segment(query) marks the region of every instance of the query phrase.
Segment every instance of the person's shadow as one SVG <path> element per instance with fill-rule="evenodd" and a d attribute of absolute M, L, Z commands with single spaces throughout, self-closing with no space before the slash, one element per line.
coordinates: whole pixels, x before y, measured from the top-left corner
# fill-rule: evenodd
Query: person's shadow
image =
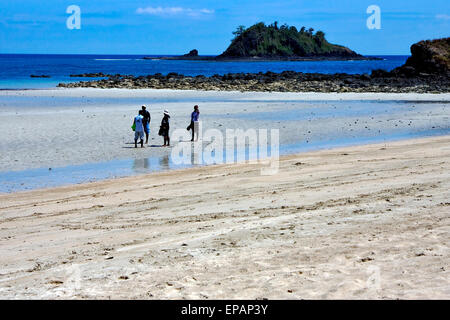
<path fill-rule="evenodd" d="M 132 143 L 126 143 L 124 144 L 128 146 L 124 146 L 121 148 L 128 149 L 135 149 L 135 145 L 133 141 Z M 144 148 L 160 148 L 164 146 L 161 145 L 145 145 L 144 143 Z M 139 142 L 138 144 L 138 148 L 141 148 Z"/>

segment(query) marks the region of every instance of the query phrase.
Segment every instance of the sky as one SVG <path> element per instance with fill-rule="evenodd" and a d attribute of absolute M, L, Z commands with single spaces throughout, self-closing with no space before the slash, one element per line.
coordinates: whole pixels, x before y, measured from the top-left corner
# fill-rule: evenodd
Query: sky
<path fill-rule="evenodd" d="M 240 25 L 248 27 L 258 22 L 294 25 L 299 29 L 303 26 L 324 31 L 329 42 L 346 46 L 360 54 L 369 55 L 408 55 L 412 44 L 421 40 L 438 38 L 450 36 L 450 0 L 444 0 L 295 0 L 233 0 L 219 1 L 194 0 L 188 1 L 158 0 L 0 0 L 0 53 L 79 54 L 137 54 L 141 55 L 184 54 L 195 48 L 202 55 L 214 55 L 222 53 L 229 45 L 234 30 Z M 369 29 L 366 22 L 370 15 L 366 9 L 373 4 L 380 8 L 381 29 Z M 72 15 L 65 12 L 71 4 L 80 7 L 80 29 L 68 29 L 66 21 Z"/>

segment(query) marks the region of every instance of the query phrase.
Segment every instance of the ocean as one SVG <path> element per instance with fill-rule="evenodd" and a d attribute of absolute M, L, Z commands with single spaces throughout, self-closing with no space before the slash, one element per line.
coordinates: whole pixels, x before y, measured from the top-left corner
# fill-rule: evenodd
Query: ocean
<path fill-rule="evenodd" d="M 152 56 L 155 60 L 143 60 L 143 55 L 42 55 L 20 54 L 0 54 L 0 89 L 40 89 L 53 88 L 62 82 L 86 81 L 92 79 L 70 77 L 71 74 L 94 73 L 102 72 L 106 74 L 124 74 L 138 76 L 158 73 L 165 74 L 174 72 L 189 76 L 203 75 L 208 76 L 216 74 L 237 73 L 242 72 L 247 73 L 292 71 L 310 73 L 345 73 L 352 74 L 369 73 L 375 69 L 384 69 L 389 71 L 405 63 L 408 56 L 375 56 L 382 59 L 362 61 L 357 60 L 343 61 L 276 61 L 254 62 L 226 62 L 204 61 L 158 60 L 158 56 Z M 47 75 L 51 78 L 31 78 L 30 75 Z"/>

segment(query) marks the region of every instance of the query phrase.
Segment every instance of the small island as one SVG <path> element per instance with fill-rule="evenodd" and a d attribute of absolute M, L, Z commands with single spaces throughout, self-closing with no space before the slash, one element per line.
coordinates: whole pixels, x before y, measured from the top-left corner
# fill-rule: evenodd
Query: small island
<path fill-rule="evenodd" d="M 356 58 L 363 58 L 363 56 L 343 46 L 331 44 L 326 40 L 324 32 L 320 31 L 314 33 L 314 29 L 303 27 L 299 30 L 294 26 L 289 26 L 285 24 L 279 27 L 277 21 L 267 27 L 264 23 L 260 22 L 247 29 L 243 26 L 238 27 L 234 33 L 235 37 L 229 47 L 220 55 L 216 58 L 223 59 L 272 59 L 276 60 L 285 59 L 293 60 L 309 58 L 337 58 L 341 59 Z"/>
<path fill-rule="evenodd" d="M 185 55 L 172 57 L 145 57 L 142 59 L 187 60 L 204 60 L 227 61 L 281 61 L 285 60 L 290 61 L 325 60 L 373 60 L 379 58 L 365 57 L 344 46 L 332 44 L 326 40 L 324 32 L 320 30 L 314 33 L 314 29 L 303 27 L 299 30 L 294 26 L 289 26 L 285 24 L 279 27 L 277 21 L 270 25 L 265 25 L 262 21 L 248 28 L 240 25 L 233 33 L 234 37 L 231 42 L 230 46 L 221 54 L 217 56 L 200 56 L 196 48 Z"/>

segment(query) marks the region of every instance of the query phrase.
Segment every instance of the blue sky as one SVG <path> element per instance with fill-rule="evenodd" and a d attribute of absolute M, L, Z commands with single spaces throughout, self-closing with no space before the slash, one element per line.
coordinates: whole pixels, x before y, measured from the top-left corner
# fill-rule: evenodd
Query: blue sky
<path fill-rule="evenodd" d="M 202 54 L 220 54 L 228 47 L 233 32 L 238 25 L 250 26 L 255 23 L 262 21 L 269 24 L 275 21 L 299 27 L 304 26 L 324 31 L 328 40 L 333 43 L 344 45 L 362 54 L 409 54 L 410 45 L 420 40 L 450 36 L 450 0 L 311 0 L 307 1 L 299 0 L 265 0 L 187 1 L 163 0 L 25 0 L 21 1 L 0 1 L 0 53 L 61 53 L 84 54 L 183 54 L 195 48 Z M 70 5 L 78 5 L 81 9 L 81 30 L 69 30 L 66 26 L 67 15 L 66 8 Z M 366 21 L 369 16 L 365 11 L 369 5 L 378 5 L 381 9 L 381 30 L 369 30 L 366 25 Z"/>

